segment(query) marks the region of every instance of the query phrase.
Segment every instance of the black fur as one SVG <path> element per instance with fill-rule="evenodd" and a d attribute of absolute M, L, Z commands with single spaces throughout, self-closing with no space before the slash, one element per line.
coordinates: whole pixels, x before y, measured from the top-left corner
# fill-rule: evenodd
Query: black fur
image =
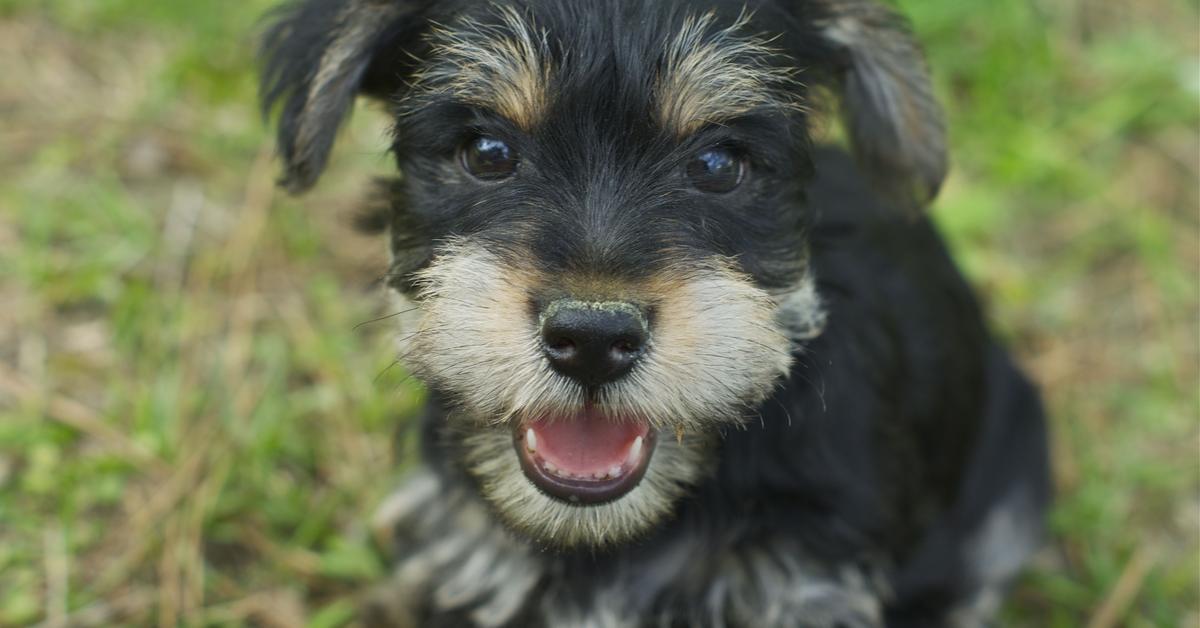
<path fill-rule="evenodd" d="M 1045 433 L 1038 395 L 990 336 L 977 303 L 929 221 L 907 210 L 933 197 L 946 171 L 941 121 L 917 47 L 897 15 L 867 0 L 750 1 L 749 33 L 775 36 L 773 53 L 754 62 L 803 69 L 786 95 L 807 103 L 822 88 L 840 95 L 856 160 L 836 148 L 809 146 L 806 113 L 786 106 L 763 106 L 681 139 L 673 136 L 649 115 L 661 52 L 687 16 L 713 9 L 722 28 L 736 21 L 742 3 L 633 0 L 516 2 L 519 13 L 550 34 L 546 47 L 556 72 L 549 87 L 552 103 L 532 130 L 441 92 L 412 90 L 415 74 L 439 63 L 428 38 L 431 23 L 453 27 L 465 13 L 484 25 L 498 19 L 492 4 L 406 0 L 303 0 L 278 13 L 264 43 L 263 99 L 269 109 L 281 102 L 279 141 L 287 185 L 298 192 L 315 183 L 336 133 L 357 92 L 389 102 L 396 116 L 393 150 L 403 176 L 385 185 L 385 223 L 392 234 L 394 288 L 412 294 L 413 278 L 448 237 L 466 237 L 511 264 L 530 262 L 548 276 L 601 269 L 610 277 L 633 282 L 716 255 L 734 259 L 762 290 L 783 290 L 812 273 L 828 320 L 821 334 L 798 347 L 792 371 L 768 400 L 751 409 L 744 429 L 722 429 L 713 457 L 715 471 L 675 506 L 675 516 L 638 540 L 608 548 L 545 549 L 534 539 L 522 540 L 544 575 L 506 625 L 535 626 L 544 621 L 543 600 L 576 600 L 584 610 L 601 585 L 629 578 L 624 610 L 657 625 L 721 625 L 749 615 L 714 603 L 731 559 L 794 549 L 822 575 L 835 579 L 850 568 L 864 575 L 883 615 L 872 620 L 849 608 L 828 618 L 782 616 L 779 625 L 973 625 L 987 614 L 963 611 L 1004 587 L 1013 574 L 985 549 L 989 520 L 1008 513 L 1033 534 L 1050 498 Z M 482 505 L 464 468 L 461 438 L 445 417 L 463 402 L 434 381 L 432 406 L 422 422 L 422 458 L 446 486 L 462 488 L 473 507 Z M 724 196 L 699 193 L 677 174 L 690 156 L 707 146 L 729 146 L 749 162 L 750 173 L 742 187 Z M 522 156 L 520 176 L 500 185 L 474 181 L 457 167 L 456 151 L 478 133 L 506 139 Z M 468 626 L 476 604 L 449 609 L 422 597 L 406 612 L 422 626 Z M 656 568 L 680 544 L 692 549 L 685 573 Z M 560 295 L 544 286 L 529 297 L 533 306 Z M 399 528 L 400 544 L 432 542 Z M 1031 547 L 1012 547 L 1017 563 Z"/>

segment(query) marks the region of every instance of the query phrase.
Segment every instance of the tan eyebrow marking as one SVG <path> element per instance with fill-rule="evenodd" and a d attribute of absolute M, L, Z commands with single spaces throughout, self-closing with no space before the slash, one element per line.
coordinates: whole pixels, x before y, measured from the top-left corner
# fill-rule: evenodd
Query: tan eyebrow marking
<path fill-rule="evenodd" d="M 790 88 L 796 85 L 794 69 L 777 67 L 769 62 L 779 54 L 765 38 L 739 34 L 751 17 L 743 12 L 729 27 L 713 30 L 716 14 L 710 12 L 703 15 L 689 17 L 679 32 L 669 41 L 663 59 L 663 69 L 656 83 L 657 111 L 661 124 L 679 137 L 688 135 L 708 124 L 719 123 L 758 109 L 771 108 L 800 108 L 800 104 L 790 96 Z"/>
<path fill-rule="evenodd" d="M 539 29 L 511 7 L 496 7 L 500 24 L 490 25 L 470 19 L 463 19 L 452 28 L 436 27 L 431 36 L 434 64 L 416 76 L 414 83 L 416 93 L 449 94 L 467 103 L 490 109 L 527 131 L 536 126 L 547 106 L 551 68 L 546 32 Z"/>

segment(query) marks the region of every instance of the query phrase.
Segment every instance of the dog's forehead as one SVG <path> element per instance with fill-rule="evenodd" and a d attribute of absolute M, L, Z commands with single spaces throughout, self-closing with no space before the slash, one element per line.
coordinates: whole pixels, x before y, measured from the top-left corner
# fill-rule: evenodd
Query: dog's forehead
<path fill-rule="evenodd" d="M 586 109 L 591 119 L 647 118 L 669 133 L 681 138 L 706 125 L 717 124 L 758 111 L 793 108 L 792 68 L 747 13 L 654 2 L 573 2 L 512 5 L 485 4 L 451 15 L 431 31 L 429 59 L 415 79 L 415 94 L 447 97 L 494 112 L 529 132 L 557 111 Z"/>

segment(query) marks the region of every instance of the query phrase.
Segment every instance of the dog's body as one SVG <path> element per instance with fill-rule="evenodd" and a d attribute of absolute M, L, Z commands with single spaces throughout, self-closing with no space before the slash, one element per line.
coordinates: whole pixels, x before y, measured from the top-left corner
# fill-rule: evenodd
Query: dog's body
<path fill-rule="evenodd" d="M 910 211 L 933 195 L 944 173 L 941 128 L 916 49 L 891 13 L 863 0 L 757 3 L 752 18 L 733 8 L 632 0 L 575 3 L 540 1 L 508 6 L 380 0 L 307 0 L 285 13 L 267 39 L 267 99 L 284 101 L 281 144 L 293 190 L 314 183 L 338 123 L 358 91 L 397 102 L 396 155 L 406 178 L 388 188 L 394 285 L 404 304 L 403 356 L 433 394 L 420 431 L 424 464 L 379 513 L 396 540 L 397 570 L 376 596 L 374 620 L 416 626 L 919 626 L 983 624 L 1038 539 L 1049 492 L 1044 428 L 1038 396 L 989 337 L 976 303 L 930 224 Z M 808 91 L 791 76 L 802 65 L 817 83 L 839 88 L 859 165 L 837 149 L 809 148 L 805 132 Z"/>

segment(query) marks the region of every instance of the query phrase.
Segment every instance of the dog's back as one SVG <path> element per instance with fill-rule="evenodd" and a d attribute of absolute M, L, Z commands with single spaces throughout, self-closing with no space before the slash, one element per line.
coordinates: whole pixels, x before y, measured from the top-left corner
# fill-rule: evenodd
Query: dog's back
<path fill-rule="evenodd" d="M 894 500 L 887 516 L 872 523 L 892 549 L 888 626 L 928 626 L 955 620 L 955 625 L 980 625 L 995 612 L 1004 589 L 1039 543 L 1050 490 L 1045 420 L 1037 392 L 988 333 L 976 299 L 951 259 L 935 227 L 925 218 L 904 217 L 871 194 L 848 156 L 830 149 L 819 159 L 812 203 L 825 209 L 815 235 L 815 256 L 830 311 L 830 324 L 823 338 L 813 344 L 810 362 L 819 367 L 824 356 L 828 372 L 842 372 L 841 407 L 867 421 L 866 439 L 850 449 L 876 452 L 861 468 L 878 479 L 880 491 Z M 830 422 L 841 416 L 831 401 L 837 393 L 825 392 L 821 405 Z M 849 361 L 841 370 L 828 362 Z M 868 389 L 851 382 L 872 381 Z"/>

